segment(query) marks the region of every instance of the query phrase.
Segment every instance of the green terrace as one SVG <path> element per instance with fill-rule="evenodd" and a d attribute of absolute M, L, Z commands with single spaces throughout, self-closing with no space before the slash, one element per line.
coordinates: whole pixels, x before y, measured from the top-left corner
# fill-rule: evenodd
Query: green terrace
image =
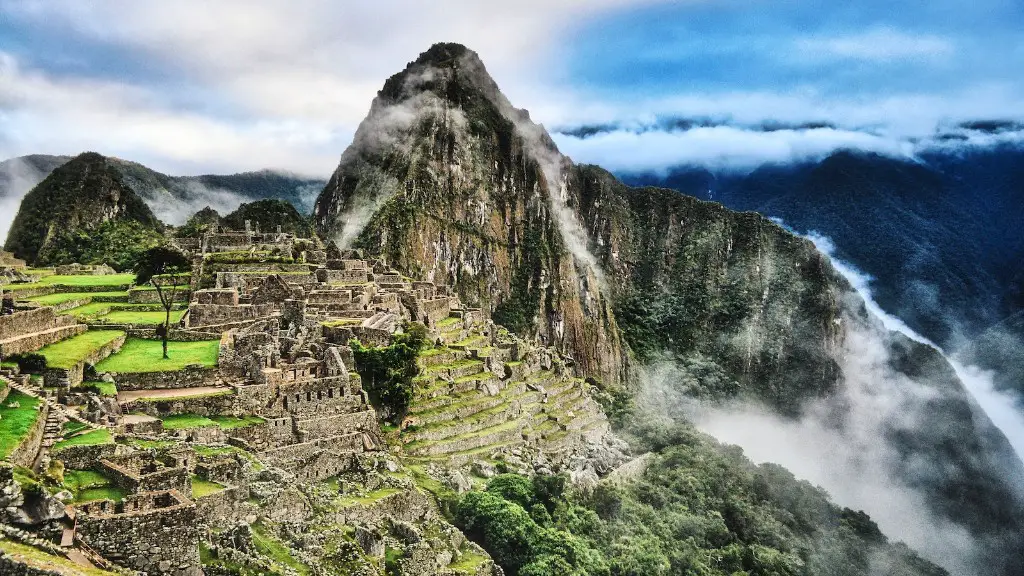
<path fill-rule="evenodd" d="M 230 430 L 264 423 L 265 419 L 255 416 L 238 417 L 218 415 L 210 416 L 203 416 L 195 414 L 179 414 L 164 417 L 162 420 L 164 429 L 175 430 L 217 426 L 224 430 Z"/>
<path fill-rule="evenodd" d="M 27 298 L 26 300 L 38 303 L 47 306 L 53 306 L 75 301 L 88 301 L 91 303 L 114 302 L 122 302 L 127 300 L 128 296 L 127 291 L 100 291 L 98 292 L 60 292 Z"/>
<path fill-rule="evenodd" d="M 40 416 L 38 407 L 42 401 L 38 398 L 24 394 L 16 390 L 12 390 L 5 401 L 0 406 L 0 458 L 7 458 L 25 438 L 30 429 Z"/>
<path fill-rule="evenodd" d="M 87 359 L 94 353 L 118 338 L 124 335 L 124 332 L 113 330 L 97 330 L 86 332 L 65 340 L 43 347 L 38 353 L 45 357 L 47 366 L 51 368 L 70 368 Z"/>
<path fill-rule="evenodd" d="M 78 503 L 104 499 L 116 501 L 122 500 L 126 495 L 125 491 L 114 485 L 113 481 L 102 473 L 91 470 L 65 470 L 63 478 L 63 486 L 74 495 L 74 501 Z"/>
<path fill-rule="evenodd" d="M 38 282 L 9 285 L 5 287 L 13 291 L 38 288 L 53 287 L 59 291 L 69 291 L 74 288 L 105 287 L 114 287 L 126 289 L 133 283 L 135 278 L 133 274 L 93 275 L 54 275 L 42 277 Z"/>
<path fill-rule="evenodd" d="M 68 310 L 64 313 L 72 315 L 80 321 L 95 325 L 109 324 L 147 326 L 154 326 L 165 323 L 166 313 L 160 305 L 99 302 L 93 302 Z M 175 304 L 170 313 L 170 323 L 178 323 L 186 312 L 182 304 Z"/>
<path fill-rule="evenodd" d="M 38 548 L 22 544 L 6 539 L 0 539 L 0 553 L 28 566 L 35 571 L 27 573 L 36 574 L 59 574 L 65 576 L 117 576 L 114 572 L 103 570 L 96 568 L 82 566 L 65 557 L 53 555 Z"/>
<path fill-rule="evenodd" d="M 99 362 L 96 366 L 97 372 L 134 373 L 176 371 L 191 365 L 201 365 L 205 367 L 213 367 L 217 365 L 220 342 L 216 340 L 189 342 L 168 341 L 168 359 L 163 359 L 162 343 L 157 340 L 149 340 L 129 338 L 118 352 Z"/>
<path fill-rule="evenodd" d="M 91 446 L 109 444 L 113 442 L 113 438 L 109 429 L 105 428 L 100 428 L 87 431 L 82 431 L 72 434 L 66 434 L 64 438 L 56 443 L 51 449 L 55 453 L 73 446 Z"/>

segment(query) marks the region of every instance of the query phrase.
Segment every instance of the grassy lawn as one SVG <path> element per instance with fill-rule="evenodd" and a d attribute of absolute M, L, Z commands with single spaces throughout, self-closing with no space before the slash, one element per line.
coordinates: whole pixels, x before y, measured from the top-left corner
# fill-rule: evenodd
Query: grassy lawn
<path fill-rule="evenodd" d="M 51 452 L 58 452 L 63 449 L 73 446 L 86 446 L 112 443 L 113 439 L 109 429 L 102 428 L 80 434 L 68 437 L 54 444 Z"/>
<path fill-rule="evenodd" d="M 135 278 L 134 274 L 97 275 L 52 275 L 45 277 L 40 280 L 39 284 L 44 285 L 83 286 L 124 286 L 132 284 Z"/>
<path fill-rule="evenodd" d="M 165 311 L 143 311 L 121 310 L 111 310 L 110 312 L 96 317 L 96 319 L 102 322 L 118 324 L 155 325 L 164 323 L 166 316 Z M 172 310 L 170 313 L 170 319 L 171 323 L 177 323 L 185 313 L 185 310 Z"/>
<path fill-rule="evenodd" d="M 66 558 L 49 554 L 40 549 L 14 542 L 8 539 L 0 540 L 0 552 L 43 573 L 54 573 L 69 576 L 116 576 L 115 573 L 95 568 L 83 567 Z"/>
<path fill-rule="evenodd" d="M 38 352 L 46 358 L 48 367 L 57 368 L 70 368 L 87 358 L 97 350 L 124 334 L 124 332 L 107 330 L 89 331 L 69 339 L 46 346 Z"/>
<path fill-rule="evenodd" d="M 196 476 L 192 476 L 192 498 L 197 499 L 223 491 L 225 486 L 215 482 L 204 480 Z"/>
<path fill-rule="evenodd" d="M 36 407 L 41 403 L 40 399 L 13 390 L 0 406 L 0 458 L 7 458 L 22 441 L 30 428 L 36 421 L 40 414 Z M 16 402 L 21 405 L 16 408 L 12 408 L 8 406 Z"/>
<path fill-rule="evenodd" d="M 265 422 L 263 419 L 255 416 L 248 416 L 240 418 L 229 416 L 219 416 L 221 415 L 207 417 L 194 414 L 181 414 L 168 416 L 162 419 L 164 428 L 168 430 L 173 430 L 194 428 L 210 426 L 218 426 L 225 430 L 229 430 L 248 426 Z"/>
<path fill-rule="evenodd" d="M 191 342 L 168 342 L 168 359 L 163 359 L 161 342 L 156 340 L 128 339 L 119 352 L 105 359 L 96 365 L 97 372 L 135 373 L 179 370 L 189 365 L 198 364 L 208 367 L 216 366 L 219 353 L 219 340 Z"/>
<path fill-rule="evenodd" d="M 32 297 L 26 299 L 40 304 L 50 306 L 64 303 L 70 301 L 88 299 L 99 297 L 110 297 L 127 296 L 127 292 L 121 291 L 112 291 L 108 292 L 80 292 L 58 293 Z M 72 309 L 77 310 L 78 308 Z"/>

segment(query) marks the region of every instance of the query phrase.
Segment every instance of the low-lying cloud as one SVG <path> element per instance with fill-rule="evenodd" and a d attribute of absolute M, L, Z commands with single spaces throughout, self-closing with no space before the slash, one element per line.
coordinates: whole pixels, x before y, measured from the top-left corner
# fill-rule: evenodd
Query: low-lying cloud
<path fill-rule="evenodd" d="M 837 127 L 823 120 L 793 127 L 783 123 L 764 122 L 754 125 L 730 125 L 709 120 L 677 121 L 668 123 L 615 125 L 607 124 L 566 129 L 553 135 L 560 148 L 577 161 L 597 164 L 614 172 L 627 173 L 662 173 L 677 166 L 699 166 L 714 170 L 751 170 L 766 164 L 783 164 L 819 160 L 839 150 L 852 149 L 912 161 L 924 152 L 946 152 L 1003 145 L 1024 145 L 1024 130 L 1013 123 L 1010 129 L 986 130 L 957 126 L 923 138 L 893 135 L 878 131 Z"/>
<path fill-rule="evenodd" d="M 47 176 L 21 158 L 14 158 L 0 164 L 0 243 L 6 241 L 7 235 L 20 206 L 21 200 L 27 193 Z"/>
<path fill-rule="evenodd" d="M 870 296 L 870 278 L 846 263 L 833 259 L 833 266 L 849 281 L 855 291 L 845 295 L 848 310 L 855 310 L 862 299 L 869 313 L 867 320 L 846 313 L 843 318 L 845 338 L 836 359 L 842 368 L 843 386 L 835 395 L 807 403 L 800 419 L 782 418 L 758 402 L 744 401 L 713 405 L 695 400 L 685 393 L 686 383 L 692 379 L 685 367 L 670 361 L 650 366 L 638 403 L 647 414 L 667 418 L 685 418 L 719 440 L 740 446 L 753 462 L 776 462 L 791 470 L 794 474 L 824 488 L 838 504 L 867 511 L 887 535 L 905 542 L 926 557 L 960 576 L 977 574 L 992 541 L 980 540 L 964 527 L 937 513 L 923 486 L 949 475 L 941 458 L 928 453 L 902 451 L 893 440 L 903 435 L 924 435 L 943 428 L 928 406 L 951 392 L 928 381 L 917 380 L 893 369 L 890 341 L 897 334 L 931 345 L 897 318 L 885 313 Z M 957 374 L 975 401 L 974 409 L 983 412 L 1010 440 L 1019 456 L 1024 432 L 1024 421 L 1010 399 L 993 390 L 990 374 L 952 362 Z M 1024 496 L 1018 477 L 1019 463 L 1007 461 L 1005 482 Z M 809 236 L 824 253 L 834 254 L 834 246 L 828 238 L 814 234 Z"/>

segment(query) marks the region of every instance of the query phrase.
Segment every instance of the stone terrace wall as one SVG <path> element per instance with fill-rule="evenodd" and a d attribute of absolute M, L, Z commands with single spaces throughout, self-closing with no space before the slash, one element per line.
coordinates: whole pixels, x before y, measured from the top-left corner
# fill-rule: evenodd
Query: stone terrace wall
<path fill-rule="evenodd" d="M 244 305 L 236 306 L 192 303 L 189 308 L 189 327 L 197 327 L 215 325 L 254 320 L 270 316 L 274 311 L 274 305 Z"/>
<path fill-rule="evenodd" d="M 126 334 L 121 334 L 113 340 L 95 350 L 85 359 L 70 368 L 47 368 L 44 374 L 44 385 L 48 387 L 65 388 L 75 387 L 83 382 L 85 365 L 94 364 L 120 350 L 127 338 Z"/>
<path fill-rule="evenodd" d="M 110 373 L 119 391 L 127 391 L 159 389 L 188 388 L 210 386 L 216 385 L 219 379 L 219 370 L 215 367 L 190 366 L 178 371 L 131 373 Z"/>
<path fill-rule="evenodd" d="M 87 469 L 93 467 L 98 460 L 104 458 L 108 458 L 114 455 L 118 448 L 118 444 L 101 444 L 103 445 L 81 446 L 70 446 L 52 454 L 53 458 L 63 461 L 66 469 Z"/>
<path fill-rule="evenodd" d="M 161 304 L 159 296 L 155 289 L 143 288 L 134 288 L 129 290 L 128 299 L 128 303 L 141 304 Z M 173 302 L 184 303 L 190 301 L 190 292 L 188 288 L 179 287 Z"/>
<path fill-rule="evenodd" d="M 236 399 L 230 388 L 225 388 L 226 393 L 207 396 L 188 397 L 176 399 L 148 400 L 139 400 L 121 403 L 123 413 L 139 413 L 151 416 L 158 417 L 179 414 L 196 414 L 204 416 L 217 415 L 225 415 L 242 416 L 249 412 L 238 409 L 236 405 Z"/>
<path fill-rule="evenodd" d="M 127 497 L 122 504 L 105 501 L 79 506 L 78 533 L 86 543 L 104 557 L 116 563 L 152 574 L 173 574 L 177 576 L 199 576 L 203 574 L 200 564 L 198 545 L 203 529 L 194 503 L 176 491 L 148 493 Z"/>
<path fill-rule="evenodd" d="M 34 309 L 19 311 L 12 314 L 0 316 L 0 341 L 9 339 L 24 335 L 49 329 L 54 327 L 55 314 L 51 307 L 42 307 Z"/>

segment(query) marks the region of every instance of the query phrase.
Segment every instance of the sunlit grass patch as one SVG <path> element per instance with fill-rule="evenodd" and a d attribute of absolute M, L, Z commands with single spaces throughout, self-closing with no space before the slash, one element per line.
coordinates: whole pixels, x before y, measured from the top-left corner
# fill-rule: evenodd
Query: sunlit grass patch
<path fill-rule="evenodd" d="M 100 372 L 135 373 L 180 370 L 190 365 L 197 364 L 209 367 L 216 366 L 219 353 L 219 340 L 189 342 L 168 342 L 168 359 L 163 358 L 161 341 L 137 339 L 132 338 L 128 340 L 118 353 L 110 356 L 96 365 L 96 370 Z"/>

